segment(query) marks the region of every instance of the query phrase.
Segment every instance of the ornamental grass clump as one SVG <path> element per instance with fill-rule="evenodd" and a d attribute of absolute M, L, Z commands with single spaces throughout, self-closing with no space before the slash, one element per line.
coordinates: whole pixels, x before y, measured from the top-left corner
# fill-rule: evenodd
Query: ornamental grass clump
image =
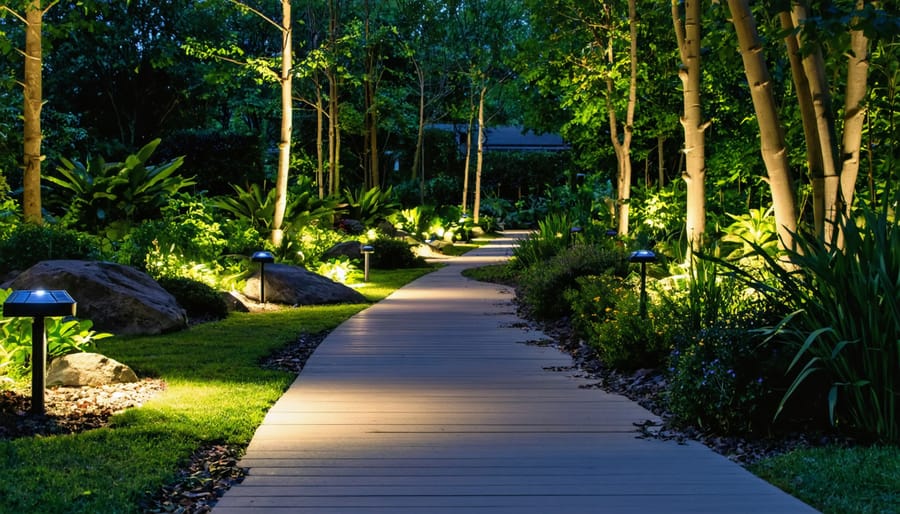
<path fill-rule="evenodd" d="M 865 208 L 857 224 L 847 223 L 841 227 L 842 247 L 836 230 L 832 241 L 809 235 L 797 234 L 797 249 L 786 252 L 793 266 L 785 269 L 782 262 L 772 257 L 766 257 L 767 268 L 779 280 L 774 290 L 761 289 L 790 310 L 781 322 L 767 332 L 771 340 L 789 343 L 796 353 L 789 367 L 793 381 L 783 398 L 779 413 L 783 411 L 787 401 L 809 389 L 808 384 L 822 384 L 821 396 L 827 398 L 827 415 L 832 424 L 843 431 L 883 441 L 900 442 L 900 295 L 900 228 L 886 208 L 878 213 Z"/>
<path fill-rule="evenodd" d="M 555 319 L 572 314 L 570 303 L 563 300 L 566 289 L 578 288 L 577 277 L 609 273 L 623 277 L 627 272 L 627 257 L 624 251 L 611 245 L 606 247 L 596 245 L 573 244 L 545 262 L 539 262 L 522 271 L 518 276 L 522 302 L 529 307 L 533 315 L 540 319 Z"/>

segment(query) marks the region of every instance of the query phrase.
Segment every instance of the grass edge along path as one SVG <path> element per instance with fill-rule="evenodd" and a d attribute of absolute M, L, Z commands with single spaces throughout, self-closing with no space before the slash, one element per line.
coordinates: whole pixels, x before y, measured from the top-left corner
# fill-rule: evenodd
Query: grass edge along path
<path fill-rule="evenodd" d="M 205 444 L 226 444 L 245 448 L 265 414 L 296 377 L 291 373 L 261 369 L 259 361 L 303 334 L 330 330 L 371 304 L 297 307 L 262 313 L 234 313 L 224 320 L 200 325 L 181 332 L 149 337 L 117 337 L 101 341 L 97 351 L 131 366 L 138 375 L 164 378 L 168 388 L 139 408 L 127 410 L 113 417 L 110 427 L 64 436 L 32 437 L 0 441 L 0 468 L 4 471 L 0 486 L 0 513 L 44 512 L 89 513 L 126 513 L 139 511 L 139 501 L 172 481 L 192 453 Z M 431 268 L 374 272 L 371 281 L 358 289 L 369 301 L 376 302 L 403 285 L 435 269 Z"/>
<path fill-rule="evenodd" d="M 831 446 L 820 448 L 797 449 L 786 454 L 766 459 L 749 466 L 751 472 L 827 514 L 881 514 L 900 512 L 900 446 L 863 446 L 846 448 Z"/>

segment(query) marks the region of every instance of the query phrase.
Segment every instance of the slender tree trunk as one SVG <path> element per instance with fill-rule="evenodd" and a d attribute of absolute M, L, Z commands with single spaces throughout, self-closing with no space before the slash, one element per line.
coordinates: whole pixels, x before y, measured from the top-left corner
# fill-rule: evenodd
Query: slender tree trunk
<path fill-rule="evenodd" d="M 841 190 L 841 209 L 844 215 L 849 215 L 853 200 L 860 163 L 860 151 L 863 126 L 866 115 L 866 108 L 864 102 L 866 96 L 869 62 L 869 41 L 862 30 L 851 30 L 851 53 L 849 57 L 844 112 L 844 123 L 842 147 Z M 863 0 L 857 0 L 856 5 L 857 10 L 862 10 L 865 6 Z"/>
<path fill-rule="evenodd" d="M 657 141 L 658 175 L 657 189 L 660 190 L 665 186 L 665 158 L 664 145 L 666 138 L 663 134 L 657 135 Z"/>
<path fill-rule="evenodd" d="M 473 220 L 476 225 L 479 223 L 480 214 L 481 184 L 483 165 L 484 143 L 485 139 L 484 130 L 484 113 L 485 99 L 487 91 L 487 85 L 482 85 L 479 96 L 478 115 L 478 135 L 476 161 L 475 185 L 473 209 Z"/>
<path fill-rule="evenodd" d="M 410 178 L 413 179 L 417 178 L 422 157 L 422 148 L 424 143 L 425 119 L 425 79 L 424 72 L 417 61 L 413 58 L 412 62 L 414 66 L 416 75 L 418 82 L 419 95 L 418 108 L 418 123 L 416 144 Z"/>
<path fill-rule="evenodd" d="M 790 63 L 793 81 L 801 117 L 807 151 L 807 157 L 808 167 L 813 194 L 812 200 L 814 221 L 814 228 L 819 235 L 824 234 L 825 217 L 824 168 L 822 161 L 823 157 L 816 119 L 816 115 L 810 88 L 803 65 L 798 41 L 796 35 L 791 31 L 795 28 L 791 12 L 784 11 L 779 14 L 782 28 L 788 35 L 784 38 Z"/>
<path fill-rule="evenodd" d="M 276 191 L 271 242 L 277 247 L 281 246 L 283 238 L 283 226 L 287 203 L 287 194 L 290 165 L 290 158 L 292 134 L 292 108 L 293 104 L 292 89 L 292 25 L 291 4 L 290 0 L 282 0 L 282 60 L 280 82 L 281 80 L 281 101 L 282 109 L 281 132 L 279 145 L 278 168 L 276 178 Z"/>
<path fill-rule="evenodd" d="M 835 219 L 839 209 L 840 181 L 837 160 L 837 143 L 830 90 L 826 76 L 824 60 L 821 49 L 818 45 L 814 51 L 803 56 L 801 60 L 807 81 L 815 115 L 815 132 L 819 140 L 817 147 L 821 154 L 821 176 L 816 169 L 813 178 L 814 198 L 817 202 L 821 196 L 821 204 L 814 205 L 814 212 L 819 209 L 824 220 L 821 230 L 827 240 L 831 241 L 831 233 L 835 225 L 826 221 Z M 809 18 L 809 10 L 804 0 L 793 4 L 792 19 L 796 27 Z"/>
<path fill-rule="evenodd" d="M 617 180 L 618 191 L 617 200 L 618 234 L 623 235 L 628 235 L 632 172 L 632 163 L 630 157 L 630 146 L 633 134 L 633 121 L 636 103 L 637 83 L 637 29 L 635 0 L 629 0 L 630 54 L 630 75 L 629 92 L 623 136 L 621 142 L 619 138 L 617 118 L 612 100 L 613 96 L 613 83 L 612 78 L 607 78 L 607 105 L 611 140 L 616 154 L 618 167 Z M 614 57 L 612 47 L 612 38 L 608 42 L 607 54 L 610 65 L 614 64 Z"/>
<path fill-rule="evenodd" d="M 322 90 L 317 78 L 316 83 L 316 143 L 317 165 L 316 173 L 319 199 L 323 199 L 325 195 L 324 170 L 324 107 Z"/>
<path fill-rule="evenodd" d="M 789 165 L 781 127 L 771 86 L 771 80 L 762 50 L 762 45 L 756 29 L 756 22 L 750 10 L 748 0 L 727 0 L 736 32 L 740 51 L 760 131 L 761 153 L 766 168 L 775 214 L 777 229 L 781 242 L 785 247 L 795 248 L 794 235 L 797 228 L 797 216 Z"/>
<path fill-rule="evenodd" d="M 468 126 L 466 132 L 466 151 L 464 167 L 464 180 L 463 189 L 462 208 L 463 212 L 467 212 L 469 188 L 469 183 L 471 159 L 472 139 L 472 133 L 475 115 L 475 108 L 474 103 L 471 103 L 470 108 L 470 113 L 468 121 Z"/>
<path fill-rule="evenodd" d="M 692 251 L 699 250 L 703 242 L 706 227 L 705 166 L 705 131 L 709 124 L 703 121 L 703 117 L 700 93 L 701 79 L 701 17 L 700 0 L 685 0 L 685 19 L 682 27 L 677 1 L 673 0 L 672 11 L 682 62 L 679 74 L 683 87 L 684 114 L 681 120 L 685 136 L 685 145 L 684 149 L 686 168 L 683 175 L 687 188 L 687 201 L 686 228 L 689 245 Z"/>
<path fill-rule="evenodd" d="M 40 0 L 33 0 L 26 9 L 26 29 L 24 75 L 24 105 L 23 110 L 24 142 L 23 211 L 25 222 L 39 225 L 43 223 L 41 199 L 41 165 L 43 158 L 41 153 L 42 137 L 41 127 L 42 93 L 42 18 L 44 14 Z"/>

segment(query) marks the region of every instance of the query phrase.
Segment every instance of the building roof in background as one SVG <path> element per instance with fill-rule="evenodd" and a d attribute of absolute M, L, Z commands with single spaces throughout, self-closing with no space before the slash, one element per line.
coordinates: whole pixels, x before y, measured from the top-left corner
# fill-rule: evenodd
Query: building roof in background
<path fill-rule="evenodd" d="M 486 127 L 485 151 L 563 151 L 571 148 L 559 134 L 538 134 L 519 126 Z M 458 140 L 463 144 L 465 140 L 465 126 L 446 124 L 434 124 L 433 128 L 452 131 L 462 136 Z"/>

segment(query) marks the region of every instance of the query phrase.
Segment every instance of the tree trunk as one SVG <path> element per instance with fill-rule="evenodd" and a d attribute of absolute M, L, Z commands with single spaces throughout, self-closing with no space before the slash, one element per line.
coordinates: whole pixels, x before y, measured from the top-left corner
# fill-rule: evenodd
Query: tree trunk
<path fill-rule="evenodd" d="M 706 227 L 705 168 L 705 133 L 708 123 L 703 121 L 700 92 L 701 80 L 701 17 L 700 0 L 685 0 L 685 19 L 682 27 L 677 2 L 673 0 L 672 11 L 682 62 L 679 74 L 683 87 L 684 114 L 681 120 L 685 136 L 685 145 L 684 150 L 686 167 L 682 177 L 686 181 L 687 197 L 686 230 L 689 246 L 692 251 L 699 250 L 703 242 Z"/>
<path fill-rule="evenodd" d="M 813 195 L 813 204 L 814 227 L 817 234 L 824 234 L 824 222 L 825 218 L 824 207 L 825 203 L 824 184 L 824 166 L 822 162 L 823 156 L 816 121 L 816 115 L 810 88 L 802 62 L 799 44 L 796 35 L 790 32 L 795 28 L 791 12 L 784 11 L 779 14 L 782 28 L 788 35 L 784 38 L 790 63 L 793 81 L 801 117 L 807 151 L 808 168 Z"/>
<path fill-rule="evenodd" d="M 323 199 L 325 196 L 324 171 L 324 106 L 321 85 L 316 78 L 316 143 L 317 169 L 316 173 L 319 199 Z"/>
<path fill-rule="evenodd" d="M 473 211 L 473 222 L 477 225 L 479 222 L 480 212 L 481 182 L 483 166 L 484 143 L 485 139 L 484 130 L 484 113 L 485 99 L 487 91 L 487 85 L 482 85 L 479 96 L 478 117 L 478 139 L 477 144 L 475 184 Z"/>
<path fill-rule="evenodd" d="M 815 131 L 819 141 L 817 146 L 821 154 L 821 175 L 813 175 L 814 201 L 821 197 L 821 204 L 814 206 L 814 211 L 818 208 L 823 218 L 822 232 L 827 240 L 831 241 L 831 233 L 835 225 L 827 220 L 835 220 L 838 209 L 840 179 L 836 156 L 837 152 L 837 140 L 835 131 L 830 90 L 826 77 L 824 59 L 818 45 L 815 50 L 802 58 L 803 67 L 808 84 L 815 116 Z M 794 25 L 798 26 L 809 17 L 808 8 L 804 0 L 793 5 L 792 18 Z"/>
<path fill-rule="evenodd" d="M 736 32 L 740 51 L 760 131 L 761 153 L 767 172 L 767 177 L 771 192 L 777 228 L 781 244 L 789 248 L 795 248 L 794 237 L 797 227 L 797 216 L 789 165 L 781 127 L 771 86 L 771 78 L 762 51 L 762 45 L 756 29 L 756 22 L 750 10 L 748 0 L 727 0 Z"/>
<path fill-rule="evenodd" d="M 287 190 L 290 167 L 290 159 L 292 132 L 292 33 L 291 4 L 290 0 L 281 0 L 282 8 L 282 60 L 280 81 L 281 85 L 281 98 L 282 114 L 276 182 L 276 190 L 271 241 L 275 247 L 280 247 L 283 239 L 283 226 L 287 202 Z"/>
<path fill-rule="evenodd" d="M 40 0 L 33 0 L 26 9 L 26 26 L 24 76 L 24 105 L 23 110 L 24 142 L 23 211 L 25 222 L 39 225 L 43 223 L 41 200 L 41 165 L 43 158 L 41 154 L 42 136 L 41 128 L 42 92 L 42 18 L 44 14 Z"/>
<path fill-rule="evenodd" d="M 633 134 L 633 120 L 636 103 L 637 81 L 637 29 L 635 0 L 629 0 L 630 56 L 630 73 L 629 94 L 622 140 L 619 140 L 617 117 L 612 99 L 613 95 L 613 81 L 611 77 L 607 78 L 607 105 L 611 139 L 617 159 L 617 202 L 618 234 L 623 235 L 628 235 L 630 197 L 631 193 L 632 167 L 630 156 L 630 146 Z M 611 35 L 606 49 L 610 65 L 614 64 L 614 58 Z"/>
<path fill-rule="evenodd" d="M 425 116 L 425 78 L 423 70 L 417 61 L 413 59 L 413 63 L 417 77 L 419 90 L 418 113 L 418 123 L 416 144 L 410 178 L 414 180 L 419 174 L 419 168 L 421 164 L 423 146 L 424 142 Z"/>
<path fill-rule="evenodd" d="M 471 158 L 472 138 L 472 132 L 474 123 L 475 113 L 474 102 L 470 106 L 470 111 L 466 133 L 466 152 L 464 166 L 464 173 L 462 207 L 463 212 L 467 212 L 469 188 L 469 182 Z"/>
<path fill-rule="evenodd" d="M 853 200 L 860 162 L 860 150 L 863 125 L 866 115 L 866 108 L 864 102 L 866 94 L 869 62 L 869 41 L 862 30 L 851 30 L 851 53 L 848 64 L 847 83 L 845 96 L 843 137 L 842 146 L 842 166 L 840 175 L 841 209 L 844 215 L 849 215 Z M 864 0 L 857 0 L 856 5 L 857 10 L 862 10 L 865 6 Z"/>

